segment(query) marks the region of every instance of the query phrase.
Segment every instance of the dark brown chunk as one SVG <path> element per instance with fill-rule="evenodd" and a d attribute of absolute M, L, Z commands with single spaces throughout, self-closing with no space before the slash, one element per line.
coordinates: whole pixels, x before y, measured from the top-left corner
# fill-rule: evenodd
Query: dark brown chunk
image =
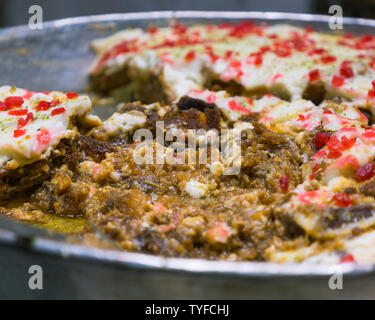
<path fill-rule="evenodd" d="M 368 120 L 368 125 L 371 126 L 374 124 L 374 118 L 373 114 L 370 110 L 362 108 L 359 108 L 359 110 Z"/>
<path fill-rule="evenodd" d="M 360 187 L 360 193 L 361 193 L 367 196 L 375 197 L 375 182 L 368 182 Z"/>
<path fill-rule="evenodd" d="M 199 99 L 193 98 L 188 96 L 184 96 L 178 101 L 177 106 L 180 112 L 186 110 L 193 108 L 199 111 L 204 112 L 206 108 L 213 108 L 217 106 L 215 104 L 211 104 Z"/>
<path fill-rule="evenodd" d="M 324 86 L 323 82 L 319 81 L 313 81 L 315 82 L 310 82 L 305 89 L 303 93 L 302 97 L 307 100 L 311 100 L 315 105 L 319 105 L 324 99 L 326 92 L 325 86 Z"/>
<path fill-rule="evenodd" d="M 36 187 L 49 178 L 53 169 L 62 165 L 65 164 L 72 169 L 76 168 L 81 158 L 81 154 L 77 147 L 77 141 L 67 140 L 62 140 L 56 149 L 59 152 L 54 153 L 46 160 L 41 160 L 25 166 L 14 169 L 10 169 L 6 166 L 0 169 L 0 200 L 7 199 L 15 194 L 32 189 L 34 187 Z"/>
<path fill-rule="evenodd" d="M 210 129 L 220 129 L 221 125 L 221 114 L 219 109 L 216 106 L 212 108 L 206 108 L 204 111 L 206 118 L 207 124 Z"/>
<path fill-rule="evenodd" d="M 357 205 L 345 208 L 331 208 L 329 211 L 330 216 L 324 219 L 325 223 L 328 228 L 333 229 L 338 228 L 346 224 L 357 222 L 365 218 L 368 218 L 374 215 L 375 211 L 372 205 L 368 204 L 362 205 Z"/>
<path fill-rule="evenodd" d="M 96 162 L 99 162 L 105 159 L 106 152 L 107 153 L 109 153 L 117 151 L 116 150 L 112 145 L 107 142 L 95 139 L 95 138 L 88 136 L 81 136 L 80 142 L 81 144 L 82 152 L 83 150 L 85 156 L 90 158 Z"/>

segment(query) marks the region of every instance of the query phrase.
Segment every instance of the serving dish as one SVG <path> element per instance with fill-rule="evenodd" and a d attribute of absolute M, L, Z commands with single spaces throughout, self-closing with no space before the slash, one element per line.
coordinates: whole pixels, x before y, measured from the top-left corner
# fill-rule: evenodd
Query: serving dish
<path fill-rule="evenodd" d="M 1 297 L 50 298 L 267 298 L 371 298 L 375 296 L 375 287 L 371 285 L 374 275 L 373 265 L 359 265 L 349 264 L 334 266 L 300 264 L 296 265 L 279 265 L 267 263 L 237 262 L 219 262 L 189 259 L 164 258 L 120 251 L 94 249 L 67 243 L 27 226 L 7 221 L 0 235 L 4 276 L 0 289 Z M 108 15 L 67 19 L 45 23 L 43 30 L 31 30 L 24 26 L 0 30 L 0 50 L 2 58 L 0 62 L 0 84 L 11 84 L 33 90 L 52 90 L 58 88 L 67 91 L 85 91 L 87 71 L 94 57 L 88 45 L 91 40 L 109 35 L 115 31 L 128 27 L 146 27 L 151 23 L 157 26 L 167 25 L 172 18 L 188 24 L 207 22 L 215 23 L 245 19 L 275 23 L 285 22 L 299 26 L 311 25 L 318 31 L 328 31 L 328 16 L 280 13 L 242 12 L 152 12 Z M 29 276 L 28 267 L 35 264 L 41 265 L 45 273 L 44 290 L 30 290 L 27 285 Z M 357 33 L 369 32 L 375 25 L 375 21 L 360 19 L 344 18 L 345 31 Z M 344 290 L 331 290 L 328 285 L 329 277 L 336 271 L 344 275 Z M 112 112 L 112 108 L 96 108 L 93 112 L 105 118 Z"/>

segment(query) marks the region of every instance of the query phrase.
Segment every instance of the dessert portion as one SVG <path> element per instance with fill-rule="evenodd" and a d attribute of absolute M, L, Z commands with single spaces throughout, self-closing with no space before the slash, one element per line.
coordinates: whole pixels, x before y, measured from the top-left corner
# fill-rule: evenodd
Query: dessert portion
<path fill-rule="evenodd" d="M 0 213 L 9 217 L 72 234 L 75 240 L 91 245 L 99 245 L 98 234 L 117 248 L 172 257 L 186 257 L 243 261 L 300 262 L 308 263 L 375 262 L 375 135 L 374 120 L 375 74 L 375 36 L 330 35 L 286 25 L 257 25 L 251 22 L 243 22 L 237 25 L 199 25 L 188 27 L 178 23 L 166 28 L 130 29 L 93 42 L 97 57 L 89 75 L 95 92 L 129 102 L 120 104 L 117 112 L 102 122 L 87 116 L 91 104 L 89 98 L 72 93 L 36 93 L 9 87 L 0 87 L 0 171 L 2 198 Z"/>
<path fill-rule="evenodd" d="M 119 32 L 107 38 L 95 40 L 92 44 L 97 56 L 91 71 L 92 84 L 95 91 L 133 100 L 141 100 L 147 103 L 158 101 L 170 102 L 192 90 L 215 89 L 224 89 L 233 94 L 249 96 L 271 93 L 287 100 L 305 98 L 319 104 L 323 99 L 340 96 L 350 99 L 358 99 L 364 104 L 375 97 L 375 92 L 372 84 L 375 74 L 375 57 L 373 52 L 375 45 L 375 38 L 369 35 L 357 36 L 347 34 L 336 36 L 316 32 L 309 28 L 304 29 L 288 25 L 258 25 L 247 21 L 234 25 L 229 24 L 215 25 L 197 25 L 189 27 L 178 23 L 170 27 L 162 28 L 151 27 L 147 30 L 137 29 L 130 29 Z"/>
<path fill-rule="evenodd" d="M 87 112 L 91 110 L 91 100 L 86 96 L 79 96 L 75 93 L 51 92 L 32 92 L 22 89 L 3 85 L 0 89 L 0 161 L 1 199 L 12 196 L 14 192 L 26 190 L 40 183 L 50 176 L 51 171 L 57 164 L 70 161 L 76 151 L 76 142 L 79 137 L 79 133 L 75 124 L 79 118 L 83 119 Z"/>

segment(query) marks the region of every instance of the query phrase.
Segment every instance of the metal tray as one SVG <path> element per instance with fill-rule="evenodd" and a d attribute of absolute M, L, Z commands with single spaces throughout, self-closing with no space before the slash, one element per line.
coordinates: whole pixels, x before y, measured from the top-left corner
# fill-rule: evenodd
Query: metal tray
<path fill-rule="evenodd" d="M 177 258 L 168 258 L 121 251 L 104 250 L 69 244 L 59 237 L 50 235 L 46 232 L 2 218 L 0 222 L 0 271 L 2 275 L 0 282 L 0 298 L 121 298 L 150 299 L 221 299 L 268 298 L 272 299 L 307 298 L 356 298 L 375 299 L 375 269 L 373 265 L 342 264 L 339 269 L 343 272 L 343 290 L 329 290 L 328 281 L 333 272 L 338 271 L 337 266 L 298 264 L 279 264 L 255 262 L 230 262 Z M 22 26 L 0 30 L 0 85 L 9 84 L 34 90 L 48 91 L 53 89 L 83 91 L 87 83 L 87 71 L 94 57 L 88 45 L 92 39 L 109 35 L 118 30 L 130 27 L 146 27 L 151 23 L 157 26 L 167 26 L 173 18 L 187 24 L 233 22 L 243 19 L 251 19 L 258 22 L 285 23 L 302 26 L 311 25 L 317 30 L 329 32 L 328 16 L 270 12 L 210 12 L 188 11 L 172 12 L 159 12 L 130 13 L 71 18 L 44 23 L 43 30 L 31 30 L 26 26 Z M 357 33 L 372 32 L 375 28 L 375 20 L 344 18 L 344 31 Z M 43 290 L 32 290 L 28 288 L 29 272 L 30 265 L 41 265 L 44 274 Z M 102 108 L 93 111 L 105 115 L 110 113 Z"/>

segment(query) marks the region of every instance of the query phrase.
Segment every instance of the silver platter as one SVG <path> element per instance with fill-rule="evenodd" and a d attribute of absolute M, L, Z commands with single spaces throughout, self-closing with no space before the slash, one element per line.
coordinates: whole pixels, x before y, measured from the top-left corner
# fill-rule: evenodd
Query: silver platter
<path fill-rule="evenodd" d="M 59 237 L 50 235 L 37 229 L 0 218 L 0 269 L 2 276 L 0 283 L 0 298 L 54 299 L 68 298 L 181 299 L 268 299 L 313 298 L 327 299 L 348 298 L 375 299 L 375 269 L 373 265 L 344 264 L 337 266 L 298 264 L 278 264 L 258 262 L 232 262 L 177 258 L 168 258 L 121 251 L 105 250 L 69 244 Z M 169 11 L 102 15 L 64 19 L 45 23 L 43 30 L 32 30 L 25 26 L 4 29 L 0 29 L 0 85 L 14 85 L 37 91 L 63 90 L 68 91 L 84 91 L 87 84 L 87 72 L 94 58 L 89 46 L 91 40 L 109 35 L 121 29 L 132 27 L 146 27 L 150 24 L 166 27 L 174 18 L 187 24 L 206 23 L 235 22 L 242 19 L 249 19 L 262 23 L 287 23 L 299 26 L 312 25 L 316 30 L 330 32 L 328 25 L 329 16 L 271 12 L 237 12 Z M 375 20 L 343 18 L 344 32 L 371 33 L 375 30 Z M 44 290 L 30 290 L 28 286 L 28 270 L 31 265 L 41 265 L 44 272 Z M 329 288 L 328 281 L 332 274 L 338 271 L 343 273 L 343 290 L 333 290 Z M 101 109 L 94 109 L 102 116 L 108 115 Z"/>

